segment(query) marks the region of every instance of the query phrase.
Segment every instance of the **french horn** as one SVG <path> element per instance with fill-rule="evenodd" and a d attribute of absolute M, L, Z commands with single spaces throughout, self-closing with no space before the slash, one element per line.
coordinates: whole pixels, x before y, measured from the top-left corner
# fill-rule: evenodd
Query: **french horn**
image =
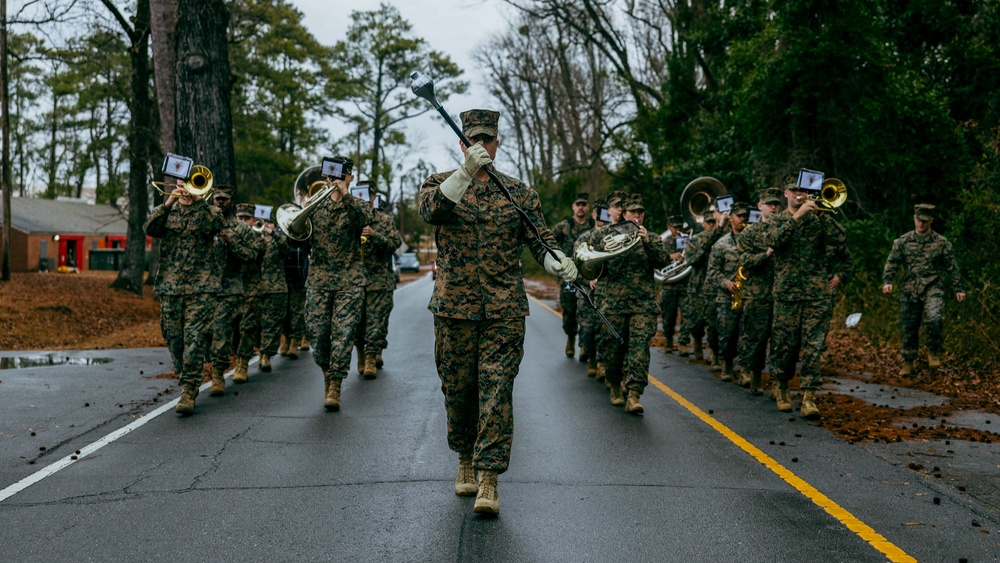
<path fill-rule="evenodd" d="M 585 280 L 595 280 L 603 273 L 605 262 L 626 253 L 638 244 L 641 240 L 638 234 L 638 229 L 627 233 L 613 232 L 602 239 L 602 246 L 605 250 L 597 250 L 586 242 L 580 244 L 573 256 L 580 274 Z"/>

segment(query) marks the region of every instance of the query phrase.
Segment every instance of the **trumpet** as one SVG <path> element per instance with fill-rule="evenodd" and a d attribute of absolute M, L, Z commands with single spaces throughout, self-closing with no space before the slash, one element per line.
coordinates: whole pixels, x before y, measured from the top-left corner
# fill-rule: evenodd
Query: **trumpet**
<path fill-rule="evenodd" d="M 252 230 L 258 233 L 264 232 L 263 231 L 265 227 L 265 223 L 263 220 L 257 219 L 254 223 L 252 227 Z"/>
<path fill-rule="evenodd" d="M 824 181 L 818 194 L 802 195 L 796 196 L 796 199 L 801 202 L 807 200 L 817 201 L 818 206 L 816 211 L 831 213 L 835 213 L 837 209 L 845 203 L 847 199 L 847 189 L 845 184 L 840 180 L 836 178 L 829 178 Z"/>
<path fill-rule="evenodd" d="M 202 165 L 196 165 L 191 168 L 191 174 L 189 178 L 185 180 L 182 188 L 190 195 L 196 197 L 204 197 L 212 191 L 214 181 L 212 172 L 206 167 Z M 166 198 L 174 194 L 170 193 L 179 186 L 175 184 L 170 184 L 163 182 L 153 181 L 150 185 Z M 170 192 L 165 190 L 170 186 Z"/>

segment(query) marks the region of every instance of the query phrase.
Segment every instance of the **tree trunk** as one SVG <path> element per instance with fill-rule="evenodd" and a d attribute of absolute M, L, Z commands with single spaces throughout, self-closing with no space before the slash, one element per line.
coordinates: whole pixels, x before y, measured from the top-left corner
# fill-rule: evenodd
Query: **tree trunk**
<path fill-rule="evenodd" d="M 9 123 L 8 51 L 7 18 L 7 0 L 0 0 L 0 83 L 0 126 L 2 137 L 2 174 L 3 216 L 2 234 L 0 234 L 0 245 L 2 245 L 2 265 L 0 265 L 0 280 L 8 282 L 11 278 L 11 251 L 10 247 L 11 219 L 11 181 L 9 143 L 10 138 Z"/>
<path fill-rule="evenodd" d="M 152 44 L 157 104 L 159 117 L 161 146 L 163 154 L 175 151 L 175 78 L 176 52 L 177 0 L 150 0 L 152 32 Z M 153 241 L 147 280 L 146 285 L 153 285 L 159 262 L 159 239 Z M 158 203 L 162 201 L 158 193 L 153 193 L 154 200 Z"/>
<path fill-rule="evenodd" d="M 147 182 L 148 156 L 152 142 L 152 101 L 149 95 L 149 61 L 148 56 L 150 17 L 149 0 L 138 0 L 130 50 L 132 71 L 130 88 L 131 92 L 129 106 L 131 117 L 129 137 L 129 151 L 130 155 L 128 227 L 123 266 L 111 288 L 124 289 L 142 295 L 145 252 L 145 236 L 143 226 L 148 215 L 148 186 Z"/>
<path fill-rule="evenodd" d="M 235 161 L 229 98 L 231 83 L 229 62 L 227 29 L 230 21 L 230 12 L 222 0 L 179 0 L 177 28 L 176 95 L 176 147 L 178 153 L 193 158 L 197 164 L 205 165 L 212 171 L 215 183 L 229 185 L 236 191 Z"/>

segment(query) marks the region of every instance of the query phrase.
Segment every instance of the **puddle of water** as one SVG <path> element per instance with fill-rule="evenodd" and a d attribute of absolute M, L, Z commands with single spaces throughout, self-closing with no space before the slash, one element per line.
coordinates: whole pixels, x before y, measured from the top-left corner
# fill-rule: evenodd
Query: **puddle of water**
<path fill-rule="evenodd" d="M 57 356 L 49 353 L 49 355 L 6 357 L 0 357 L 0 369 L 15 369 L 56 366 L 65 365 L 97 365 L 110 363 L 114 361 L 112 358 L 93 358 Z"/>
<path fill-rule="evenodd" d="M 906 409 L 922 406 L 935 406 L 944 404 L 948 399 L 931 393 L 912 389 L 873 384 L 854 380 L 845 379 L 827 378 L 824 391 L 857 397 L 875 405 Z"/>

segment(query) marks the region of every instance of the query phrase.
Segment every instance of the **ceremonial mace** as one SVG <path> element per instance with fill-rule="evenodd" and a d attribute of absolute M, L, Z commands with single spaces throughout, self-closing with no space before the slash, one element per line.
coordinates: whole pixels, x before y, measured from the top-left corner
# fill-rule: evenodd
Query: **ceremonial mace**
<path fill-rule="evenodd" d="M 466 147 L 471 147 L 474 143 L 469 139 L 437 100 L 433 90 L 433 80 L 427 75 L 415 71 L 410 74 L 411 82 L 411 89 L 414 94 L 429 101 L 435 109 L 439 112 Z M 491 168 L 484 166 L 483 168 L 494 186 L 500 191 L 534 235 L 537 241 L 552 258 L 558 261 L 559 259 L 554 250 L 546 244 L 537 227 L 523 209 L 515 203 L 508 189 L 499 179 Z M 586 288 L 577 280 L 573 280 L 573 286 L 582 294 L 589 305 L 595 312 L 611 334 L 620 344 L 625 342 L 595 304 Z"/>

